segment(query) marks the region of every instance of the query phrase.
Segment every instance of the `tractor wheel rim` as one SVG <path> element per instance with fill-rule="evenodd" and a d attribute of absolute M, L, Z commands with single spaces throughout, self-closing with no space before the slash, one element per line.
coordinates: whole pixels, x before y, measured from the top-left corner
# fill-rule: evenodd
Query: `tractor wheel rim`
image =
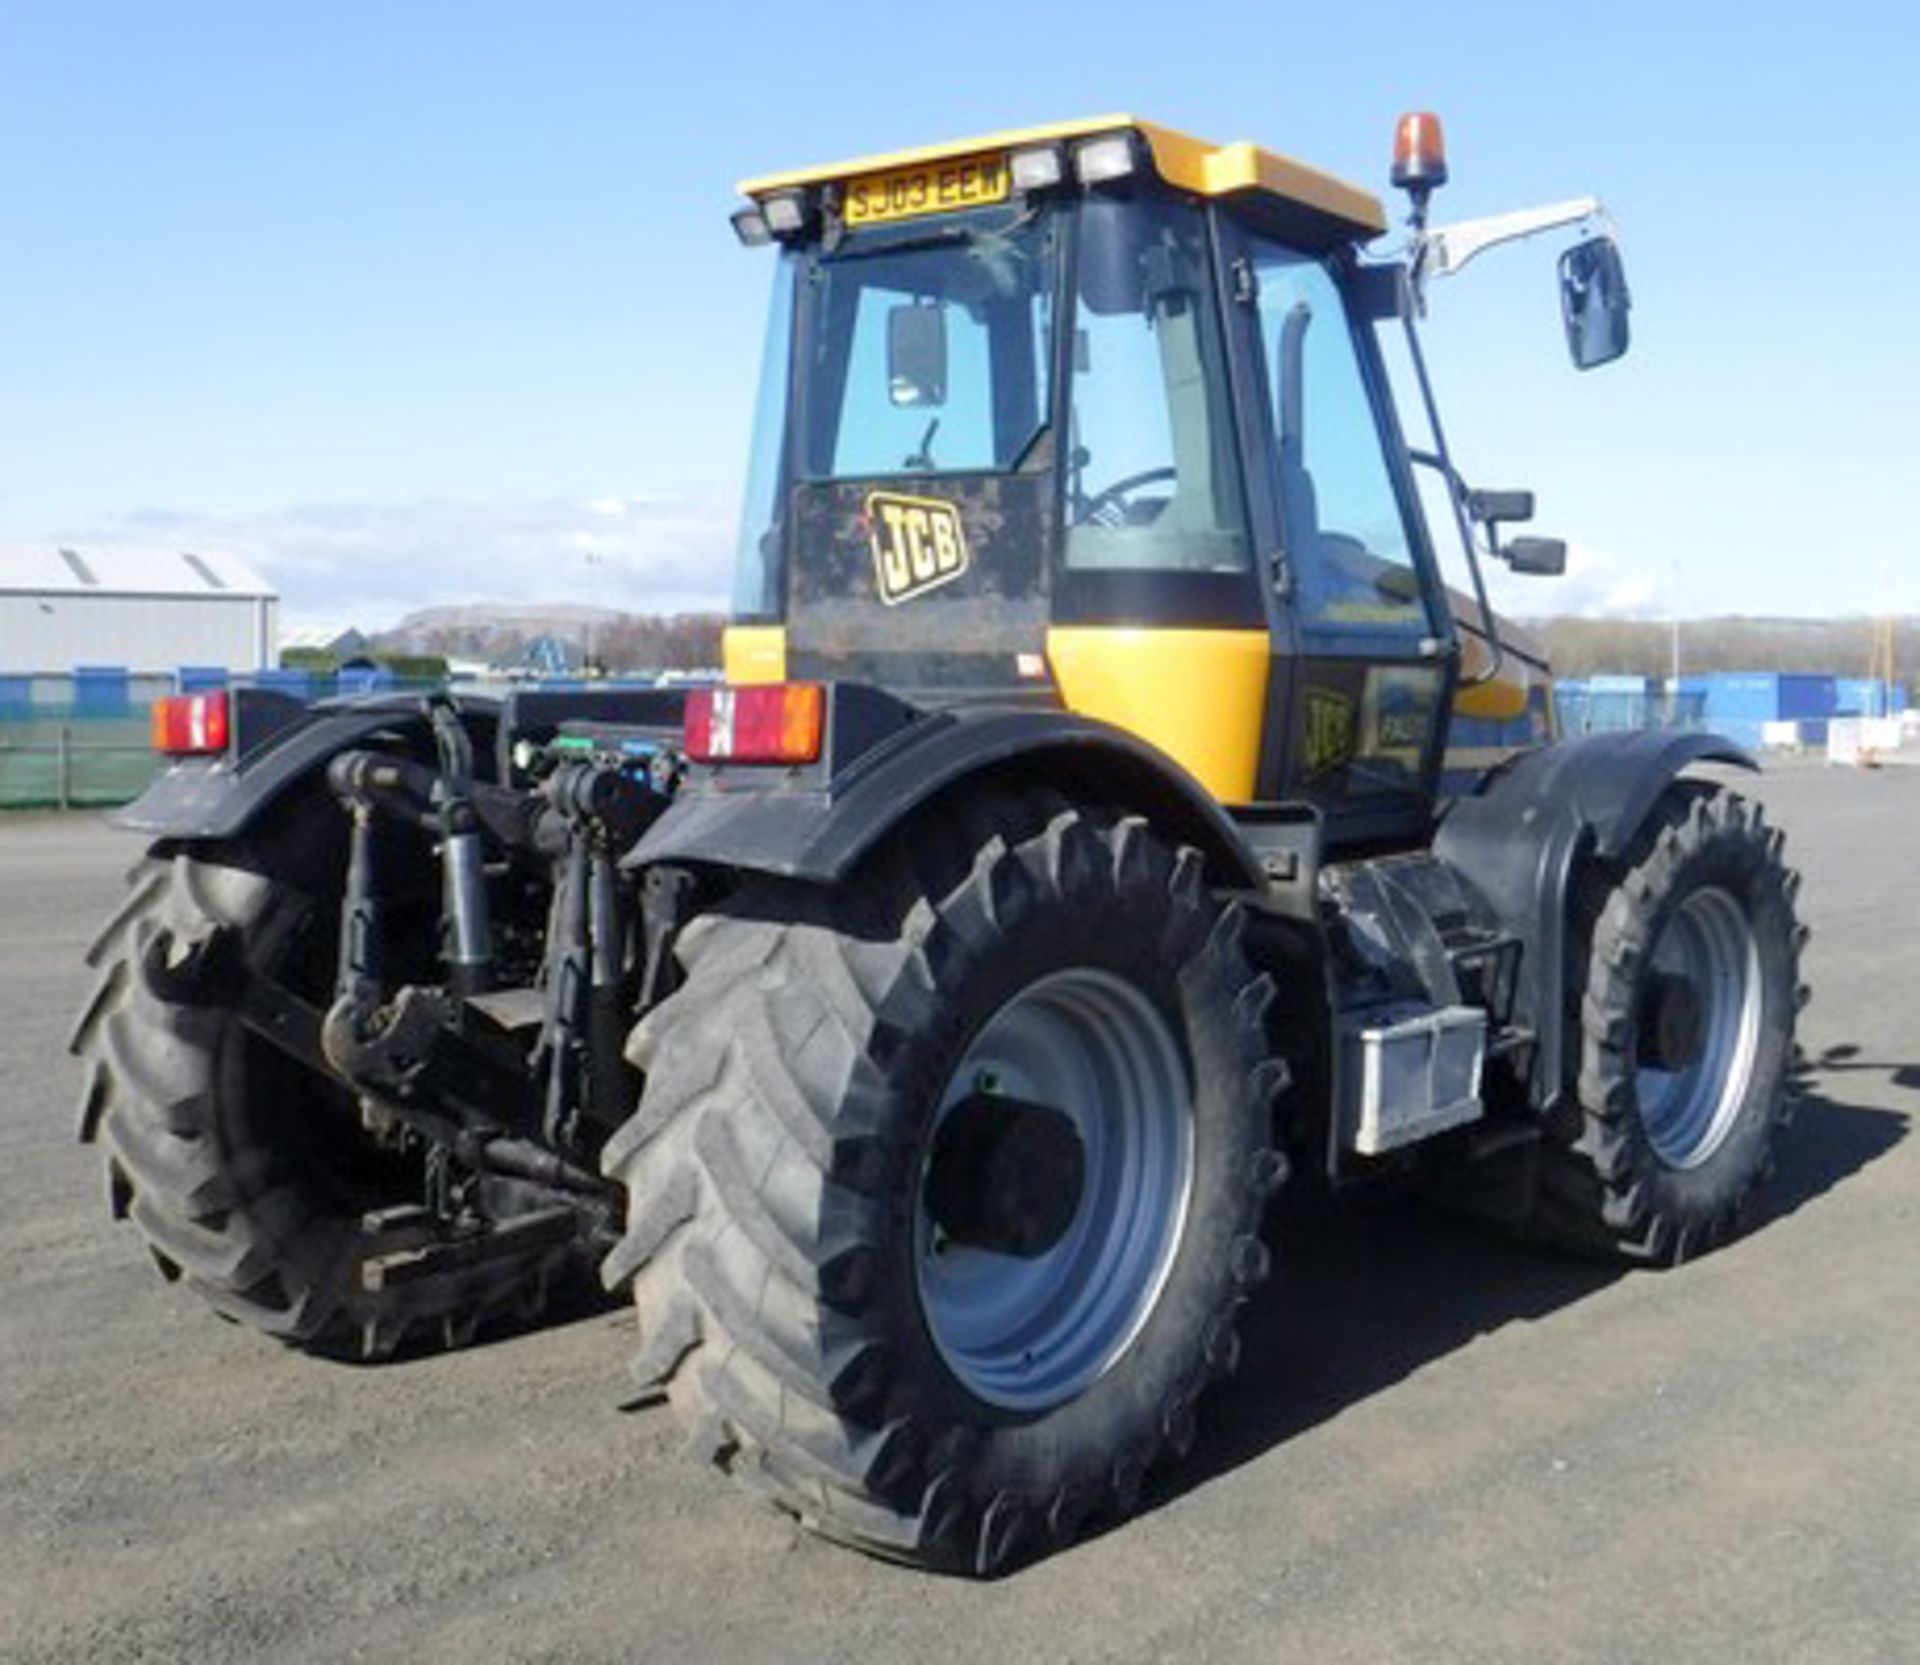
<path fill-rule="evenodd" d="M 1064 1233 L 1043 1252 L 1028 1259 L 944 1239 L 928 1205 L 925 1175 L 916 1201 L 915 1244 L 919 1296 L 927 1326 L 950 1372 L 976 1398 L 1007 1409 L 1033 1413 L 1066 1402 L 1084 1391 L 1125 1353 L 1156 1309 L 1185 1227 L 1193 1175 L 1193 1094 L 1183 1051 L 1163 1014 L 1141 991 L 1109 972 L 1087 968 L 1057 972 L 1028 985 L 998 1010 L 977 1034 L 946 1084 L 936 1123 L 972 1094 L 997 1092 L 1058 1109 L 1071 1119 L 1084 1147 L 1084 1178 L 1077 1207 Z"/>
<path fill-rule="evenodd" d="M 1758 942 L 1742 904 L 1724 888 L 1707 887 L 1688 894 L 1661 930 L 1650 958 L 1654 973 L 1685 981 L 1698 1008 L 1691 1025 L 1697 1037 L 1685 1061 L 1649 1058 L 1646 1033 L 1655 1015 L 1644 1008 L 1640 1015 L 1641 1055 L 1635 1078 L 1640 1124 L 1657 1158 L 1671 1169 L 1691 1169 L 1705 1162 L 1720 1148 L 1737 1120 L 1752 1083 L 1761 1027 L 1762 983 Z"/>

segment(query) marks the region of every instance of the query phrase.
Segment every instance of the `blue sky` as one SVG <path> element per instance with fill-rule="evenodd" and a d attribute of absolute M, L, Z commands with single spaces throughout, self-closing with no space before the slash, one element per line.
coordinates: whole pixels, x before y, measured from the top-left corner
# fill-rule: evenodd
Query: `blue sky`
<path fill-rule="evenodd" d="M 379 623 L 423 601 L 552 596 L 671 608 L 724 595 L 764 310 L 767 262 L 736 247 L 726 223 L 733 180 L 756 171 L 1073 114 L 1128 108 L 1215 138 L 1251 137 L 1382 191 L 1392 120 L 1403 107 L 1432 107 L 1446 119 L 1454 172 L 1435 217 L 1464 217 L 1595 190 L 1616 213 L 1635 291 L 1635 351 L 1620 365 L 1582 377 L 1565 365 L 1547 243 L 1492 253 L 1437 291 L 1428 339 L 1456 453 L 1477 481 L 1539 490 L 1539 526 L 1576 543 L 1575 574 L 1506 590 L 1520 609 L 1662 612 L 1675 592 L 1685 612 L 1920 611 L 1907 402 L 1920 356 L 1920 324 L 1905 292 L 1920 259 L 1913 217 L 1911 77 L 1920 56 L 1920 12 L 1910 5 L 1254 6 L 753 4 L 0 2 L 0 541 L 149 541 L 234 547 L 279 580 L 294 615 Z"/>

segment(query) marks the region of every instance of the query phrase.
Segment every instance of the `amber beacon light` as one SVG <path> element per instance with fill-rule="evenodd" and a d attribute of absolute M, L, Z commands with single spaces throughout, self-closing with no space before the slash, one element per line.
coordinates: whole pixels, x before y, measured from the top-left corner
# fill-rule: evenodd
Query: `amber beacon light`
<path fill-rule="evenodd" d="M 1422 194 L 1445 183 L 1448 177 L 1443 129 L 1439 118 L 1430 111 L 1405 112 L 1399 119 L 1395 131 L 1391 177 L 1394 186 Z"/>

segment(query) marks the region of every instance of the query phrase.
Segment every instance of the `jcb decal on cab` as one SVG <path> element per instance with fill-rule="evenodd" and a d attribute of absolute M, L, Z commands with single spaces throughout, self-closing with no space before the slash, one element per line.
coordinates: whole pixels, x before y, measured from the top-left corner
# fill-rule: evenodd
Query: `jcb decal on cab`
<path fill-rule="evenodd" d="M 876 589 L 882 601 L 890 606 L 914 598 L 956 578 L 967 570 L 970 559 L 958 510 L 953 504 L 939 500 L 876 492 L 865 497 L 865 511 L 874 560 Z"/>

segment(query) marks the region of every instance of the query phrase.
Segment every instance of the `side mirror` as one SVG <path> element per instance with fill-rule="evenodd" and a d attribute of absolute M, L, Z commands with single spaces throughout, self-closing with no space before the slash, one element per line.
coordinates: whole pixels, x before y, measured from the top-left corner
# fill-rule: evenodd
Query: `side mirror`
<path fill-rule="evenodd" d="M 1586 370 L 1608 363 L 1625 354 L 1630 341 L 1629 316 L 1631 301 L 1620 252 L 1611 237 L 1597 236 L 1564 251 L 1559 262 L 1561 305 L 1570 355 L 1576 368 Z"/>
<path fill-rule="evenodd" d="M 1527 536 L 1512 539 L 1502 545 L 1500 551 L 1514 573 L 1524 575 L 1559 576 L 1564 574 L 1567 560 L 1567 545 L 1562 539 Z"/>
<path fill-rule="evenodd" d="M 939 407 L 947 400 L 947 344 L 944 306 L 906 303 L 893 306 L 888 313 L 887 344 L 887 370 L 890 401 L 897 406 Z"/>
<path fill-rule="evenodd" d="M 1532 519 L 1535 512 L 1535 494 L 1527 490 L 1498 490 L 1474 489 L 1467 494 L 1468 515 L 1476 522 L 1490 526 L 1500 523 L 1517 523 Z"/>

